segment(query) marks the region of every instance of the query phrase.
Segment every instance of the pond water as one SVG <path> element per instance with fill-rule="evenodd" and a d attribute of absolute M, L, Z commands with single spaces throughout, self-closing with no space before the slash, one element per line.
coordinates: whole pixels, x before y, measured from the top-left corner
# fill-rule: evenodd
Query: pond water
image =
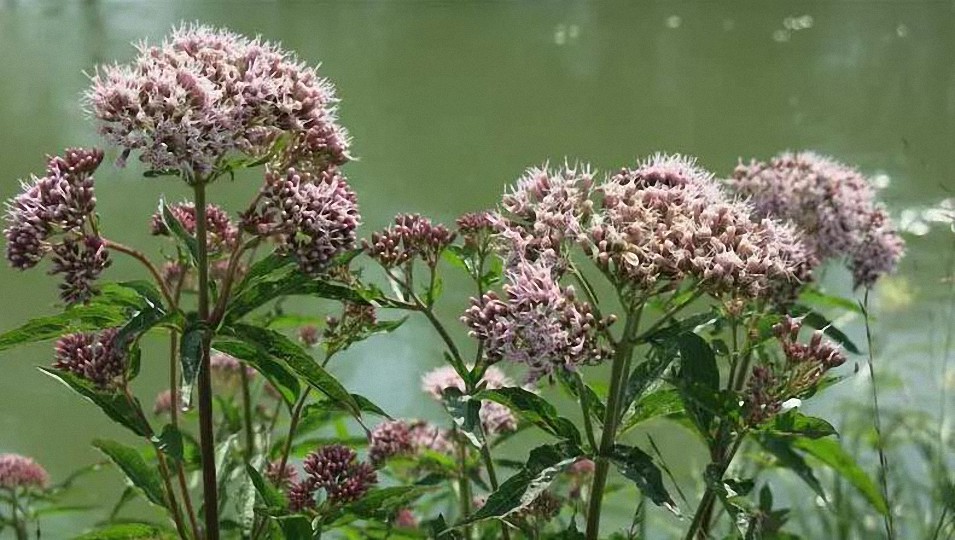
<path fill-rule="evenodd" d="M 859 166 L 883 184 L 882 198 L 907 229 L 908 254 L 898 275 L 883 281 L 873 296 L 878 363 L 903 382 L 888 389 L 886 399 L 939 412 L 939 385 L 953 383 L 952 371 L 943 374 L 944 338 L 951 329 L 953 236 L 934 209 L 955 191 L 955 2 L 801 2 L 719 1 L 701 3 L 411 2 L 138 2 L 89 0 L 80 2 L 0 0 L 0 198 L 18 192 L 17 180 L 42 169 L 43 154 L 99 141 L 77 101 L 95 64 L 131 58 L 130 41 L 159 38 L 178 22 L 196 20 L 279 41 L 309 62 L 319 62 L 339 89 L 342 121 L 351 131 L 358 160 L 346 170 L 360 198 L 367 232 L 384 225 L 396 212 L 417 211 L 449 223 L 459 214 L 492 206 L 505 186 L 528 166 L 548 161 L 587 160 L 600 170 L 612 170 L 658 150 L 694 154 L 709 169 L 727 175 L 740 157 L 766 158 L 783 149 L 814 149 Z M 49 345 L 37 345 L 0 355 L 0 450 L 34 455 L 56 478 L 100 458 L 88 443 L 93 437 L 127 438 L 93 409 L 34 368 L 50 361 Z M 437 339 L 415 320 L 388 339 L 372 339 L 336 362 L 335 371 L 347 386 L 372 398 L 395 416 L 421 414 L 420 372 L 441 362 Z M 161 193 L 174 200 L 185 195 L 176 183 L 143 179 L 136 165 L 122 171 L 106 166 L 97 176 L 97 194 L 106 232 L 120 241 L 160 249 L 147 232 L 147 221 Z M 53 310 L 55 286 L 42 271 L 20 274 L 4 266 L 0 271 L 0 330 Z M 88 479 L 76 502 L 110 504 L 122 480 L 106 471 Z M 255 177 L 215 186 L 212 197 L 237 209 L 256 187 Z M 663 445 L 702 466 L 702 452 L 677 450 L 686 439 L 677 429 L 655 427 Z M 45 536 L 56 539 L 91 523 L 90 516 L 49 519 Z M 161 389 L 164 364 L 147 360 L 138 387 L 143 397 Z M 834 389 L 827 402 L 869 399 L 864 377 Z M 465 306 L 468 292 L 452 279 L 444 300 L 444 313 L 451 318 Z M 850 296 L 847 274 L 834 268 L 825 275 L 829 289 Z M 108 277 L 120 279 L 135 276 L 132 264 L 118 259 Z M 854 338 L 862 336 L 859 319 L 842 321 Z M 615 499 L 613 508 L 626 509 L 628 496 Z M 438 417 L 439 411 L 428 403 L 427 414 Z M 146 349 L 158 356 L 158 343 Z"/>

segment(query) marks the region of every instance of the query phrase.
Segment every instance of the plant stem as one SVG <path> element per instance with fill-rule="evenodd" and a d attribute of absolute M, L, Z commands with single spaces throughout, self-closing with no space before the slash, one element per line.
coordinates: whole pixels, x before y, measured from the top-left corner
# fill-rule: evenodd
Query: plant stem
<path fill-rule="evenodd" d="M 295 431 L 297 427 L 301 414 L 310 392 L 310 388 L 306 388 L 294 407 L 290 420 L 288 435 L 286 439 L 278 470 L 280 475 L 284 475 L 285 468 L 287 464 L 290 453 Z"/>
<path fill-rule="evenodd" d="M 660 327 L 677 313 L 689 305 L 703 294 L 703 289 L 697 289 L 692 295 L 683 302 L 673 306 L 668 310 L 656 321 L 652 324 L 646 330 L 636 337 L 631 339 L 636 343 L 640 343 L 644 341 Z"/>
<path fill-rule="evenodd" d="M 25 520 L 25 514 L 23 522 L 18 517 L 19 503 L 18 501 L 17 490 L 15 487 L 10 490 L 12 498 L 11 502 L 12 522 L 16 535 L 17 540 L 29 540 Z"/>
<path fill-rule="evenodd" d="M 697 531 L 701 532 L 698 537 L 705 540 L 708 536 L 708 523 L 713 506 L 716 500 L 716 490 L 710 485 L 708 485 L 695 512 L 693 520 L 683 540 L 692 540 Z M 745 433 L 740 433 L 729 452 L 718 461 L 719 471 L 718 477 L 716 481 L 720 481 L 728 468 L 740 447 L 745 437 Z"/>
<path fill-rule="evenodd" d="M 877 444 L 880 466 L 880 480 L 882 491 L 887 507 L 887 511 L 884 517 L 884 525 L 888 540 L 894 540 L 894 520 L 890 503 L 888 488 L 888 464 L 884 449 L 884 441 L 881 426 L 881 417 L 874 367 L 873 351 L 871 331 L 869 320 L 868 299 L 871 288 L 866 287 L 862 307 L 863 311 L 867 344 L 867 364 L 870 377 L 874 412 L 874 424 L 877 440 Z"/>
<path fill-rule="evenodd" d="M 458 478 L 459 496 L 459 510 L 461 514 L 460 519 L 466 519 L 470 513 L 472 496 L 470 486 L 470 481 L 467 475 L 466 462 L 467 455 L 466 452 L 466 443 L 463 437 L 458 437 L 457 445 L 459 466 L 460 466 L 460 477 Z M 473 532 L 471 526 L 469 525 L 464 527 L 464 535 L 465 539 L 470 540 Z"/>
<path fill-rule="evenodd" d="M 215 450 L 210 360 L 211 337 L 207 331 L 202 341 L 198 379 L 199 427 L 203 485 L 206 540 L 219 540 L 218 503 L 218 490 L 215 466 Z M 209 285 L 208 266 L 205 179 L 197 178 L 194 185 L 196 222 L 198 288 L 198 316 L 201 321 L 209 323 Z"/>
<path fill-rule="evenodd" d="M 114 241 L 108 239 L 104 239 L 106 247 L 115 251 L 123 253 L 132 257 L 142 264 L 149 272 L 160 289 L 160 291 L 167 303 L 172 307 L 176 305 L 175 301 L 167 286 L 158 270 L 142 252 Z"/>
<path fill-rule="evenodd" d="M 586 534 L 587 540 L 598 540 L 600 519 L 603 495 L 609 470 L 609 457 L 615 442 L 620 402 L 626 376 L 624 371 L 635 346 L 635 340 L 631 338 L 638 328 L 641 308 L 628 310 L 624 330 L 613 359 L 611 375 L 611 384 L 607 400 L 603 431 L 601 435 L 600 447 L 596 456 L 596 466 L 590 496 Z"/>

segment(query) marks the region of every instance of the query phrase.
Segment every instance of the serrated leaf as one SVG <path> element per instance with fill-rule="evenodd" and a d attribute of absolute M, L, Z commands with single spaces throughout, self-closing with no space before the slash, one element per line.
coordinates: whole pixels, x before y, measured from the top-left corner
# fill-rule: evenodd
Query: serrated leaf
<path fill-rule="evenodd" d="M 664 485 L 661 471 L 653 462 L 652 458 L 637 447 L 619 445 L 614 445 L 610 460 L 618 469 L 622 475 L 634 482 L 637 487 L 644 495 L 649 497 L 656 504 L 664 507 L 677 515 L 681 515 L 675 503 L 667 491 Z"/>
<path fill-rule="evenodd" d="M 288 503 L 285 495 L 270 482 L 264 478 L 255 468 L 250 465 L 246 464 L 246 471 L 251 479 L 256 491 L 262 499 L 266 506 L 272 509 L 284 509 Z"/>
<path fill-rule="evenodd" d="M 442 402 L 456 427 L 475 448 L 481 448 L 484 442 L 483 427 L 480 420 L 479 414 L 481 406 L 480 400 L 471 398 L 465 395 L 457 387 L 448 387 L 442 394 Z"/>
<path fill-rule="evenodd" d="M 138 436 L 147 436 L 151 430 L 142 413 L 138 400 L 131 403 L 125 394 L 121 393 L 102 390 L 91 383 L 67 371 L 51 368 L 39 367 L 40 371 L 61 382 L 86 399 L 96 405 L 114 421 L 130 430 Z"/>
<path fill-rule="evenodd" d="M 644 422 L 654 418 L 676 414 L 684 411 L 684 405 L 679 391 L 672 389 L 664 389 L 644 396 L 635 406 L 632 413 L 624 419 L 619 430 L 620 436 Z"/>
<path fill-rule="evenodd" d="M 680 380 L 679 389 L 684 398 L 684 405 L 690 417 L 703 436 L 709 433 L 714 416 L 714 411 L 705 406 L 706 402 L 714 397 L 719 391 L 720 376 L 715 357 L 710 347 L 703 338 L 694 333 L 686 332 L 675 337 L 675 344 L 680 356 Z"/>
<path fill-rule="evenodd" d="M 96 303 L 74 306 L 57 315 L 35 318 L 17 328 L 4 333 L 0 335 L 0 351 L 24 344 L 50 340 L 71 332 L 97 330 L 102 328 L 121 325 L 126 322 L 128 318 L 126 306 L 105 305 Z"/>
<path fill-rule="evenodd" d="M 203 346 L 206 333 L 206 327 L 204 322 L 198 320 L 198 316 L 194 313 L 190 313 L 187 317 L 187 322 L 180 337 L 179 356 L 181 371 L 181 384 L 180 393 L 184 404 L 187 408 L 191 402 L 194 385 L 201 367 L 203 356 Z"/>
<path fill-rule="evenodd" d="M 104 439 L 94 439 L 92 444 L 103 453 L 122 470 L 131 483 L 143 493 L 149 501 L 159 506 L 166 508 L 167 504 L 161 478 L 155 469 L 146 463 L 139 451 L 134 448 L 126 446 L 118 442 Z"/>
<path fill-rule="evenodd" d="M 152 441 L 157 449 L 176 462 L 182 462 L 184 455 L 184 446 L 182 433 L 173 425 L 167 423 L 163 428 L 161 433 L 153 437 Z"/>
<path fill-rule="evenodd" d="M 658 388 L 662 382 L 662 378 L 676 358 L 676 354 L 670 349 L 655 348 L 648 359 L 634 368 L 629 375 L 623 397 L 622 410 L 627 411 L 634 402 L 638 402 L 648 393 Z"/>
<path fill-rule="evenodd" d="M 348 505 L 344 508 L 344 512 L 353 514 L 361 518 L 370 519 L 375 518 L 385 520 L 391 518 L 398 509 L 407 507 L 429 490 L 428 488 L 419 486 L 393 486 L 371 490 L 359 500 Z"/>
<path fill-rule="evenodd" d="M 508 387 L 479 391 L 473 399 L 494 401 L 507 407 L 516 413 L 521 418 L 536 425 L 546 432 L 579 445 L 581 441 L 580 433 L 570 420 L 558 415 L 556 408 L 540 396 L 534 393 L 519 387 Z"/>
<path fill-rule="evenodd" d="M 278 332 L 250 325 L 238 323 L 231 327 L 232 337 L 268 351 L 271 355 L 280 359 L 293 371 L 308 384 L 333 400 L 343 404 L 356 417 L 361 418 L 361 408 L 355 399 L 344 387 L 341 383 L 325 370 L 304 350 L 297 344 Z"/>
<path fill-rule="evenodd" d="M 567 442 L 541 446 L 531 450 L 530 455 L 523 469 L 500 485 L 499 489 L 489 495 L 484 505 L 475 513 L 456 524 L 455 528 L 487 519 L 504 517 L 529 505 L 548 487 L 557 475 L 568 467 L 584 453 L 575 445 Z"/>

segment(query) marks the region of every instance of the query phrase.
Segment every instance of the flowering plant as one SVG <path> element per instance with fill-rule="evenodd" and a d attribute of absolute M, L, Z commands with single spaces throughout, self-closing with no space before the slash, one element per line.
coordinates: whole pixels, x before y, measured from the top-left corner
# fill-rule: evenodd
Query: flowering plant
<path fill-rule="evenodd" d="M 738 166 L 730 179 L 720 180 L 685 156 L 659 154 L 605 177 L 582 165 L 531 168 L 504 193 L 497 209 L 464 215 L 451 228 L 419 215 L 401 214 L 388 227 L 360 241 L 358 199 L 344 175 L 350 140 L 336 117 L 335 90 L 316 70 L 274 44 L 203 26 L 183 26 L 158 45 L 141 45 L 132 63 L 100 68 L 85 99 L 100 133 L 118 152 L 117 167 L 137 155 L 149 177 L 168 177 L 190 186 L 192 201 L 160 203 L 147 226 L 169 244 L 160 262 L 113 239 L 98 224 L 94 175 L 105 159 L 99 149 L 71 149 L 48 160 L 44 176 L 31 178 L 7 207 L 6 252 L 10 265 L 26 271 L 50 257 L 53 274 L 61 275 L 62 313 L 34 320 L 0 336 L 0 348 L 56 339 L 52 365 L 43 368 L 143 441 L 146 451 L 103 438 L 93 443 L 131 483 L 112 516 L 131 498 L 140 495 L 167 515 L 148 534 L 192 538 L 314 538 L 333 530 L 347 536 L 418 538 L 599 538 L 605 495 L 625 480 L 639 491 L 633 522 L 645 526 L 649 504 L 681 517 L 685 538 L 708 538 L 720 529 L 735 537 L 772 537 L 783 528 L 785 517 L 758 479 L 729 476 L 741 447 L 749 444 L 800 475 L 824 497 L 805 458 L 810 457 L 844 475 L 892 525 L 884 495 L 836 442 L 830 423 L 801 413 L 795 405 L 824 388 L 857 347 L 816 310 L 823 306 L 865 310 L 819 290 L 813 272 L 829 259 L 846 260 L 858 286 L 867 290 L 900 259 L 903 244 L 862 173 L 827 158 L 804 152 Z M 407 317 L 423 317 L 445 345 L 445 365 L 422 376 L 422 391 L 447 409 L 449 423 L 393 418 L 366 397 L 349 392 L 333 375 L 332 358 L 358 342 L 397 329 Z M 630 434 L 637 426 L 661 417 L 692 429 L 709 451 L 702 494 L 695 503 L 685 496 L 656 443 L 636 444 Z M 150 333 L 168 337 L 168 385 L 148 414 L 134 390 L 144 356 L 139 342 Z M 262 182 L 245 208 L 233 213 L 207 200 L 208 185 L 252 168 L 261 170 Z M 0 487 L 10 490 L 18 538 L 27 536 L 16 490 L 47 483 L 34 464 L 0 457 Z M 458 322 L 438 316 L 444 271 L 461 271 L 473 282 L 474 296 Z M 531 428 L 551 438 L 518 462 L 501 456 L 501 444 Z M 339 305 L 341 314 L 324 320 L 285 310 L 283 300 L 294 295 Z M 146 281 L 102 282 L 101 277 L 117 255 L 135 258 L 148 274 Z M 129 524 L 112 520 L 90 537 L 130 537 Z M 554 406 L 555 391 L 567 394 L 579 410 L 567 413 Z M 473 341 L 460 344 L 449 327 L 461 322 Z"/>

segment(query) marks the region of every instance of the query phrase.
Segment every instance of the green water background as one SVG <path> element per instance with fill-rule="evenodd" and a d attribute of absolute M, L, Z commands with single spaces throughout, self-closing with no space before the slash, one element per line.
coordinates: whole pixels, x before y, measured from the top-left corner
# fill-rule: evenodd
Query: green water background
<path fill-rule="evenodd" d="M 939 388 L 953 383 L 952 371 L 943 372 L 952 301 L 952 234 L 935 209 L 955 188 L 955 3 L 949 2 L 495 2 L 226 2 L 0 1 L 0 198 L 17 193 L 18 179 L 42 170 L 43 154 L 99 142 L 78 101 L 95 64 L 131 59 L 130 41 L 159 38 L 179 21 L 197 20 L 282 42 L 333 80 L 342 99 L 341 118 L 354 137 L 355 162 L 345 171 L 360 197 L 366 233 L 385 224 L 395 212 L 420 212 L 449 223 L 459 214 L 492 206 L 505 186 L 530 165 L 580 159 L 609 171 L 659 150 L 692 154 L 716 173 L 729 174 L 739 157 L 768 157 L 782 149 L 814 149 L 858 165 L 885 186 L 880 195 L 907 230 L 908 252 L 898 276 L 883 281 L 874 296 L 876 347 L 887 381 L 887 402 L 917 407 L 936 414 L 948 405 L 939 402 Z M 88 444 L 93 437 L 129 438 L 91 407 L 34 368 L 50 362 L 50 345 L 40 344 L 0 355 L 0 450 L 33 455 L 57 478 L 100 457 Z M 440 344 L 426 326 L 414 320 L 389 338 L 371 340 L 338 359 L 335 371 L 348 388 L 368 396 L 396 416 L 441 416 L 418 390 L 420 373 L 440 363 Z M 104 229 L 113 238 L 158 253 L 159 243 L 147 235 L 147 220 L 162 193 L 174 200 L 186 195 L 175 182 L 143 179 L 138 164 L 123 170 L 105 166 L 97 176 L 97 196 Z M 21 274 L 0 267 L 0 329 L 54 310 L 55 283 L 40 270 Z M 662 423 L 651 428 L 669 456 L 699 470 L 705 458 L 681 430 Z M 151 342 L 137 387 L 147 403 L 163 383 L 165 363 L 160 342 Z M 110 505 L 123 480 L 106 471 L 88 479 L 74 502 Z M 214 187 L 212 197 L 231 209 L 240 209 L 259 181 L 247 176 Z M 866 378 L 859 374 L 831 391 L 814 410 L 827 411 L 841 400 L 867 400 Z M 78 515 L 45 521 L 45 538 L 59 538 L 88 525 L 98 516 Z M 467 303 L 465 283 L 451 279 L 444 296 L 443 314 L 452 319 Z M 634 492 L 626 491 L 609 502 L 616 525 L 626 520 Z M 825 273 L 829 289 L 851 295 L 847 273 L 833 268 Z M 136 266 L 118 257 L 109 278 L 138 276 Z M 856 340 L 862 336 L 858 318 L 842 321 Z M 508 448 L 514 456 L 530 448 L 524 438 Z M 460 325 L 452 324 L 455 336 L 464 337 Z"/>

